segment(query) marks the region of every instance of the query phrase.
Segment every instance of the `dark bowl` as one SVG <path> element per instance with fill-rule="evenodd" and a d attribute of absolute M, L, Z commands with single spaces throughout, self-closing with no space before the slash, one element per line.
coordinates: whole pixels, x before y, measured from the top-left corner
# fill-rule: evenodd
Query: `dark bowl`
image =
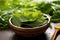
<path fill-rule="evenodd" d="M 40 35 L 46 31 L 50 24 L 50 16 L 45 14 L 43 15 L 46 16 L 48 20 L 47 23 L 41 26 L 32 28 L 26 28 L 15 26 L 14 23 L 13 25 L 11 21 L 12 17 L 9 19 L 9 24 L 11 29 L 18 35 L 25 37 L 34 37 Z"/>

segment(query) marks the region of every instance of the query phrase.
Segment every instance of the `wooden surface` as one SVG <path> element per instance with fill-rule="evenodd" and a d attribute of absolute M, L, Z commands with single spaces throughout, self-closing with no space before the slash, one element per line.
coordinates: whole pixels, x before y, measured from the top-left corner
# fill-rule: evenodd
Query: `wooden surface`
<path fill-rule="evenodd" d="M 10 29 L 8 30 L 1 30 L 0 33 L 0 40 L 50 40 L 54 32 L 54 25 L 56 24 L 52 23 L 51 25 L 52 25 L 51 29 L 50 26 L 46 31 L 46 32 L 36 37 L 28 38 L 22 37 L 18 35 L 17 35 L 12 31 Z M 57 37 L 57 39 L 58 39 L 58 38 Z"/>

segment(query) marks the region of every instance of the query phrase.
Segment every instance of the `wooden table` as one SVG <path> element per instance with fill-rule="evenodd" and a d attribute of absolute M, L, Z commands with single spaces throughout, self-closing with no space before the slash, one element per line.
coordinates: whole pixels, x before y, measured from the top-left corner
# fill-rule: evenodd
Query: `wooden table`
<path fill-rule="evenodd" d="M 28 38 L 22 37 L 17 35 L 12 31 L 10 29 L 8 30 L 1 30 L 0 33 L 0 40 L 50 40 L 54 32 L 54 25 L 56 24 L 52 23 L 51 22 L 52 28 L 49 27 L 46 31 L 46 32 L 36 37 Z"/>

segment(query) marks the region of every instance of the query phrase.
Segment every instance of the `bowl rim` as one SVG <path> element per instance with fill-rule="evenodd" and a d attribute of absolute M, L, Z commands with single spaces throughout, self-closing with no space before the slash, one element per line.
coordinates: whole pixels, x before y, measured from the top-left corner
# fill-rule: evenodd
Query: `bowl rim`
<path fill-rule="evenodd" d="M 9 19 L 9 24 L 14 27 L 16 28 L 27 29 L 35 29 L 40 28 L 49 24 L 50 23 L 50 19 L 51 17 L 47 14 L 42 14 L 45 15 L 48 19 L 47 23 L 43 25 L 38 27 L 37 25 L 37 27 L 29 28 L 20 27 L 13 24 L 12 23 L 11 21 L 12 17 Z"/>

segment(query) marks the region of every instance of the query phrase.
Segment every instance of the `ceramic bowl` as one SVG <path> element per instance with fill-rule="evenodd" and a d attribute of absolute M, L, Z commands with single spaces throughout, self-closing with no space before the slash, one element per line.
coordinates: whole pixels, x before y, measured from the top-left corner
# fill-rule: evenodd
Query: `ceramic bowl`
<path fill-rule="evenodd" d="M 40 35 L 46 31 L 50 24 L 50 16 L 45 14 L 43 15 L 48 19 L 47 23 L 41 26 L 32 28 L 26 28 L 15 26 L 14 23 L 13 25 L 11 21 L 12 17 L 9 19 L 9 23 L 10 27 L 12 30 L 13 31 L 18 35 L 25 37 L 34 37 Z"/>

